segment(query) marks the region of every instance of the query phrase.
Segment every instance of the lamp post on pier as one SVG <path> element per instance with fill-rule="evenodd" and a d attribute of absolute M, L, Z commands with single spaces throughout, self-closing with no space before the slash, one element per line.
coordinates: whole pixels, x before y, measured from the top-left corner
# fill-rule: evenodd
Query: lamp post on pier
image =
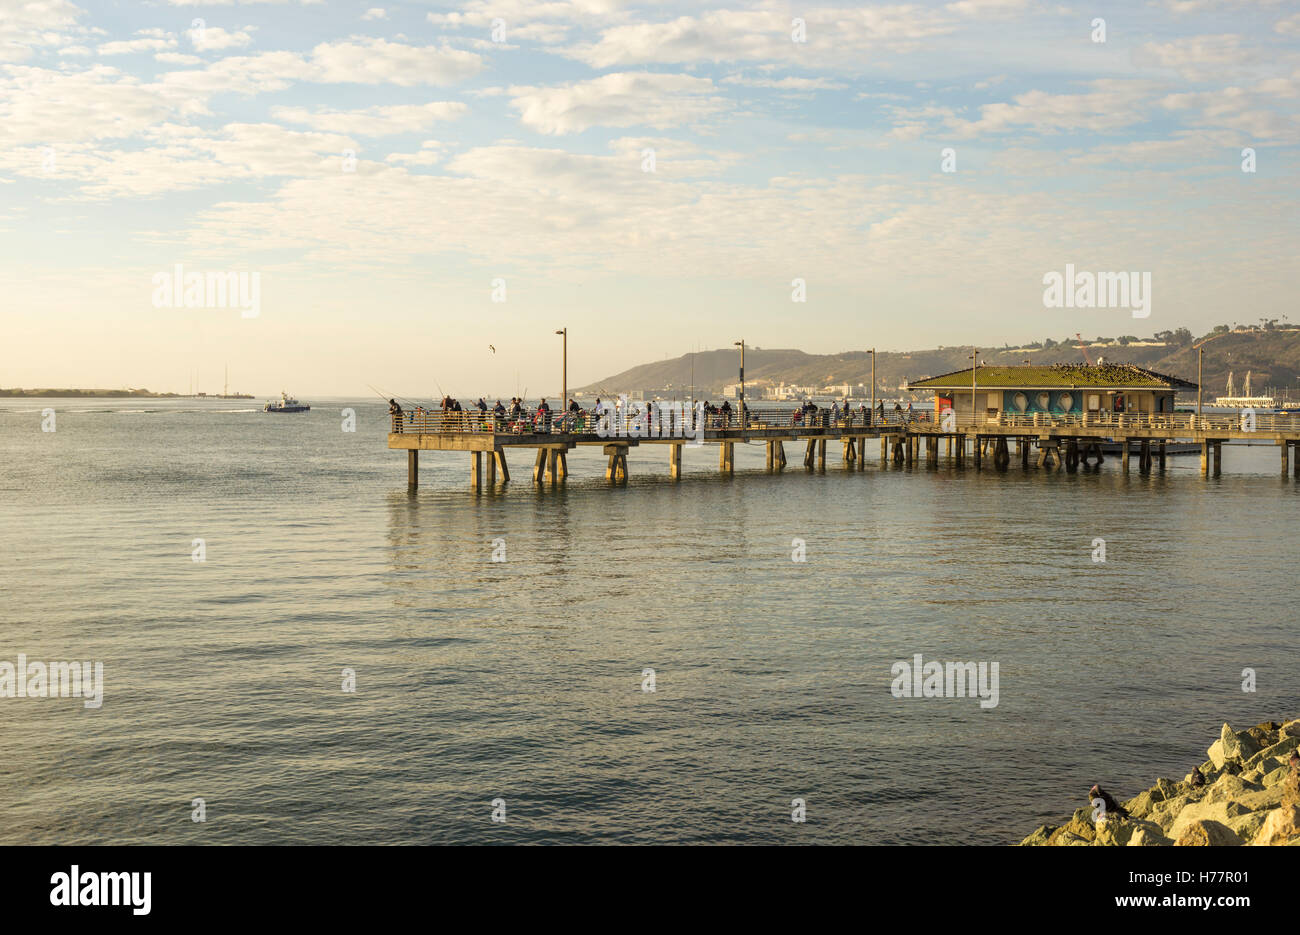
<path fill-rule="evenodd" d="M 745 413 L 744 390 L 744 359 L 745 343 L 743 339 L 737 342 L 733 342 L 733 346 L 737 346 L 740 348 L 739 391 L 739 404 L 738 406 L 739 412 L 740 425 L 743 430 L 746 424 Z"/>
<path fill-rule="evenodd" d="M 556 331 L 555 334 L 563 336 L 562 347 L 562 391 L 560 403 L 560 409 L 562 414 L 567 412 L 568 401 L 567 396 L 567 327 Z"/>
<path fill-rule="evenodd" d="M 876 351 L 874 347 L 870 350 L 871 358 L 871 408 L 868 421 L 873 420 L 875 416 L 876 373 L 875 375 L 876 357 Z"/>

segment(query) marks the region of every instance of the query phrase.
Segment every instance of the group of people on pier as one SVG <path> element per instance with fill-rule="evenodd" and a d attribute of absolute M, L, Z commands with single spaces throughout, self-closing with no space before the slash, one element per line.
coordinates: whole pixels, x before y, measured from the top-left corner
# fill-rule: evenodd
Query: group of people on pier
<path fill-rule="evenodd" d="M 600 419 L 608 414 L 617 423 L 626 426 L 641 420 L 647 429 L 652 425 L 663 424 L 674 417 L 688 420 L 687 430 L 695 429 L 693 403 L 662 404 L 656 401 L 596 400 L 591 409 L 584 409 L 574 398 L 557 414 L 543 397 L 535 407 L 529 407 L 522 398 L 514 397 L 507 404 L 498 399 L 491 408 L 483 397 L 466 407 L 453 397 L 445 396 L 438 411 L 418 406 L 406 411 L 394 398 L 388 402 L 394 432 L 415 431 L 489 431 L 501 433 L 595 433 Z M 882 425 L 889 422 L 904 423 L 918 420 L 911 403 L 904 409 L 896 402 L 891 418 L 887 418 L 883 399 L 872 409 L 864 403 L 856 408 L 834 402 L 830 408 L 806 401 L 788 414 L 791 427 L 824 428 Z M 705 429 L 721 430 L 752 427 L 756 420 L 754 413 L 742 405 L 733 407 L 728 399 L 716 406 L 706 399 L 702 405 Z M 772 414 L 765 412 L 763 421 L 770 423 Z M 920 412 L 919 418 L 924 421 L 928 414 Z"/>

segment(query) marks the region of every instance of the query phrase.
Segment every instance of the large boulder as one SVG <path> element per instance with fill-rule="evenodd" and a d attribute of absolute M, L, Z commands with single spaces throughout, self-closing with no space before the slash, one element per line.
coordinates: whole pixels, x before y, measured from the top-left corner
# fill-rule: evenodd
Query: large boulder
<path fill-rule="evenodd" d="M 1113 819 L 1101 822 L 1096 824 L 1096 833 L 1093 843 L 1099 846 L 1126 846 L 1137 829 L 1137 825 L 1127 820 Z"/>
<path fill-rule="evenodd" d="M 1224 801 L 1214 802 L 1202 801 L 1189 804 L 1183 808 L 1166 832 L 1167 836 L 1178 841 L 1189 826 L 1200 821 L 1211 821 L 1228 826 L 1232 819 L 1248 813 L 1252 810 L 1235 801 Z"/>
<path fill-rule="evenodd" d="M 1300 807 L 1288 804 L 1269 812 L 1265 821 L 1253 839 L 1252 844 L 1265 846 L 1282 845 L 1300 842 Z"/>
<path fill-rule="evenodd" d="M 1279 734 L 1280 738 L 1285 738 L 1300 737 L 1300 719 L 1296 719 L 1283 724 L 1279 730 Z"/>
<path fill-rule="evenodd" d="M 1167 835 L 1170 827 L 1178 816 L 1188 805 L 1201 801 L 1207 791 L 1203 788 L 1181 793 L 1153 806 L 1150 812 L 1146 817 L 1161 826 Z"/>
<path fill-rule="evenodd" d="M 1254 811 L 1229 820 L 1228 825 L 1237 835 L 1242 842 L 1248 842 L 1253 840 L 1271 812 L 1267 811 Z"/>
<path fill-rule="evenodd" d="M 1285 762 L 1289 760 L 1290 753 L 1300 745 L 1300 736 L 1293 736 L 1282 740 L 1268 747 L 1262 749 L 1243 762 L 1243 767 L 1248 770 L 1259 766 L 1268 759 L 1275 757 Z"/>
<path fill-rule="evenodd" d="M 1204 801 L 1213 803 L 1235 799 L 1247 793 L 1260 790 L 1261 786 L 1257 784 L 1247 782 L 1237 775 L 1226 773 L 1218 778 L 1207 790 Z"/>
<path fill-rule="evenodd" d="M 1272 769 L 1263 775 L 1260 780 L 1261 785 L 1267 788 L 1282 783 L 1286 778 L 1289 772 L 1289 767 L 1285 765 L 1281 765 Z"/>
<path fill-rule="evenodd" d="M 1039 827 L 1021 842 L 1021 846 L 1043 846 L 1047 844 L 1053 833 L 1057 830 L 1057 826 L 1048 825 L 1044 824 Z"/>
<path fill-rule="evenodd" d="M 1260 743 L 1248 731 L 1234 732 L 1229 725 L 1225 723 L 1222 728 L 1219 742 L 1221 749 L 1221 754 L 1225 761 L 1234 759 L 1243 762 L 1261 750 Z"/>
<path fill-rule="evenodd" d="M 1256 791 L 1246 792 L 1233 800 L 1235 804 L 1249 811 L 1269 810 L 1275 808 L 1283 802 L 1284 796 L 1284 787 L 1280 784 L 1273 785 Z"/>
<path fill-rule="evenodd" d="M 1053 846 L 1074 843 L 1066 838 L 1080 838 L 1086 844 L 1091 844 L 1096 836 L 1096 829 L 1091 817 L 1091 807 L 1080 807 L 1074 814 L 1069 822 L 1055 831 L 1050 835 L 1047 843 Z"/>
<path fill-rule="evenodd" d="M 1139 794 L 1123 804 L 1133 818 L 1143 818 L 1148 816 L 1156 805 L 1178 794 L 1182 789 L 1183 784 L 1173 782 L 1164 778 L 1160 778 L 1153 787 Z"/>
<path fill-rule="evenodd" d="M 1240 846 L 1243 842 L 1231 828 L 1217 821 L 1205 819 L 1200 819 L 1188 824 L 1176 840 L 1176 846 Z"/>
<path fill-rule="evenodd" d="M 1145 822 L 1136 827 L 1128 842 L 1128 846 L 1172 846 L 1175 842 L 1164 835 L 1159 826 L 1149 822 Z"/>

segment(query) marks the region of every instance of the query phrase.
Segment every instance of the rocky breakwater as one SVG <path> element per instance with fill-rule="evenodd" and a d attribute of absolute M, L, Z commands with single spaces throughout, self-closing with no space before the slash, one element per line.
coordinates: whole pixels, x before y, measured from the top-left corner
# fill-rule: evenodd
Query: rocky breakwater
<path fill-rule="evenodd" d="M 1219 738 L 1208 748 L 1208 760 L 1179 781 L 1161 778 L 1150 788 L 1119 804 L 1094 786 L 1087 806 L 1079 808 L 1063 826 L 1042 825 L 1020 844 L 1074 846 L 1300 845 L 1300 719 L 1283 723 L 1267 722 L 1239 732 L 1224 724 Z"/>

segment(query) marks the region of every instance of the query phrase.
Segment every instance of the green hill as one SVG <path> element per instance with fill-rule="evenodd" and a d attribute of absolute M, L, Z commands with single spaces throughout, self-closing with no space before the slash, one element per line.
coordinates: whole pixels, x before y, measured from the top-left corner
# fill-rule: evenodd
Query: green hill
<path fill-rule="evenodd" d="M 1103 358 L 1110 363 L 1133 363 L 1195 382 L 1197 378 L 1197 342 L 1213 337 L 1204 347 L 1204 382 L 1207 399 L 1225 392 L 1228 373 L 1233 371 L 1237 392 L 1241 393 L 1247 371 L 1251 372 L 1254 393 L 1300 386 L 1300 328 L 1277 329 L 1271 322 L 1267 328 L 1228 332 L 1225 325 L 1205 336 L 1195 337 L 1184 328 L 1141 339 L 1136 337 L 1083 339 L 1092 361 Z M 698 395 L 718 395 L 724 386 L 738 381 L 739 350 L 723 348 L 637 366 L 576 390 L 585 394 L 614 394 L 638 390 L 673 391 L 685 395 L 693 385 Z M 754 396 L 760 387 L 782 383 L 819 388 L 835 384 L 870 384 L 872 358 L 869 351 L 849 351 L 828 355 L 815 355 L 792 349 L 746 348 L 746 385 Z M 970 367 L 970 347 L 942 347 L 904 352 L 878 352 L 876 364 L 877 394 L 894 396 L 905 382 Z M 1009 347 L 980 349 L 980 361 L 991 365 L 1078 363 L 1084 359 L 1076 338 L 1068 338 Z"/>

